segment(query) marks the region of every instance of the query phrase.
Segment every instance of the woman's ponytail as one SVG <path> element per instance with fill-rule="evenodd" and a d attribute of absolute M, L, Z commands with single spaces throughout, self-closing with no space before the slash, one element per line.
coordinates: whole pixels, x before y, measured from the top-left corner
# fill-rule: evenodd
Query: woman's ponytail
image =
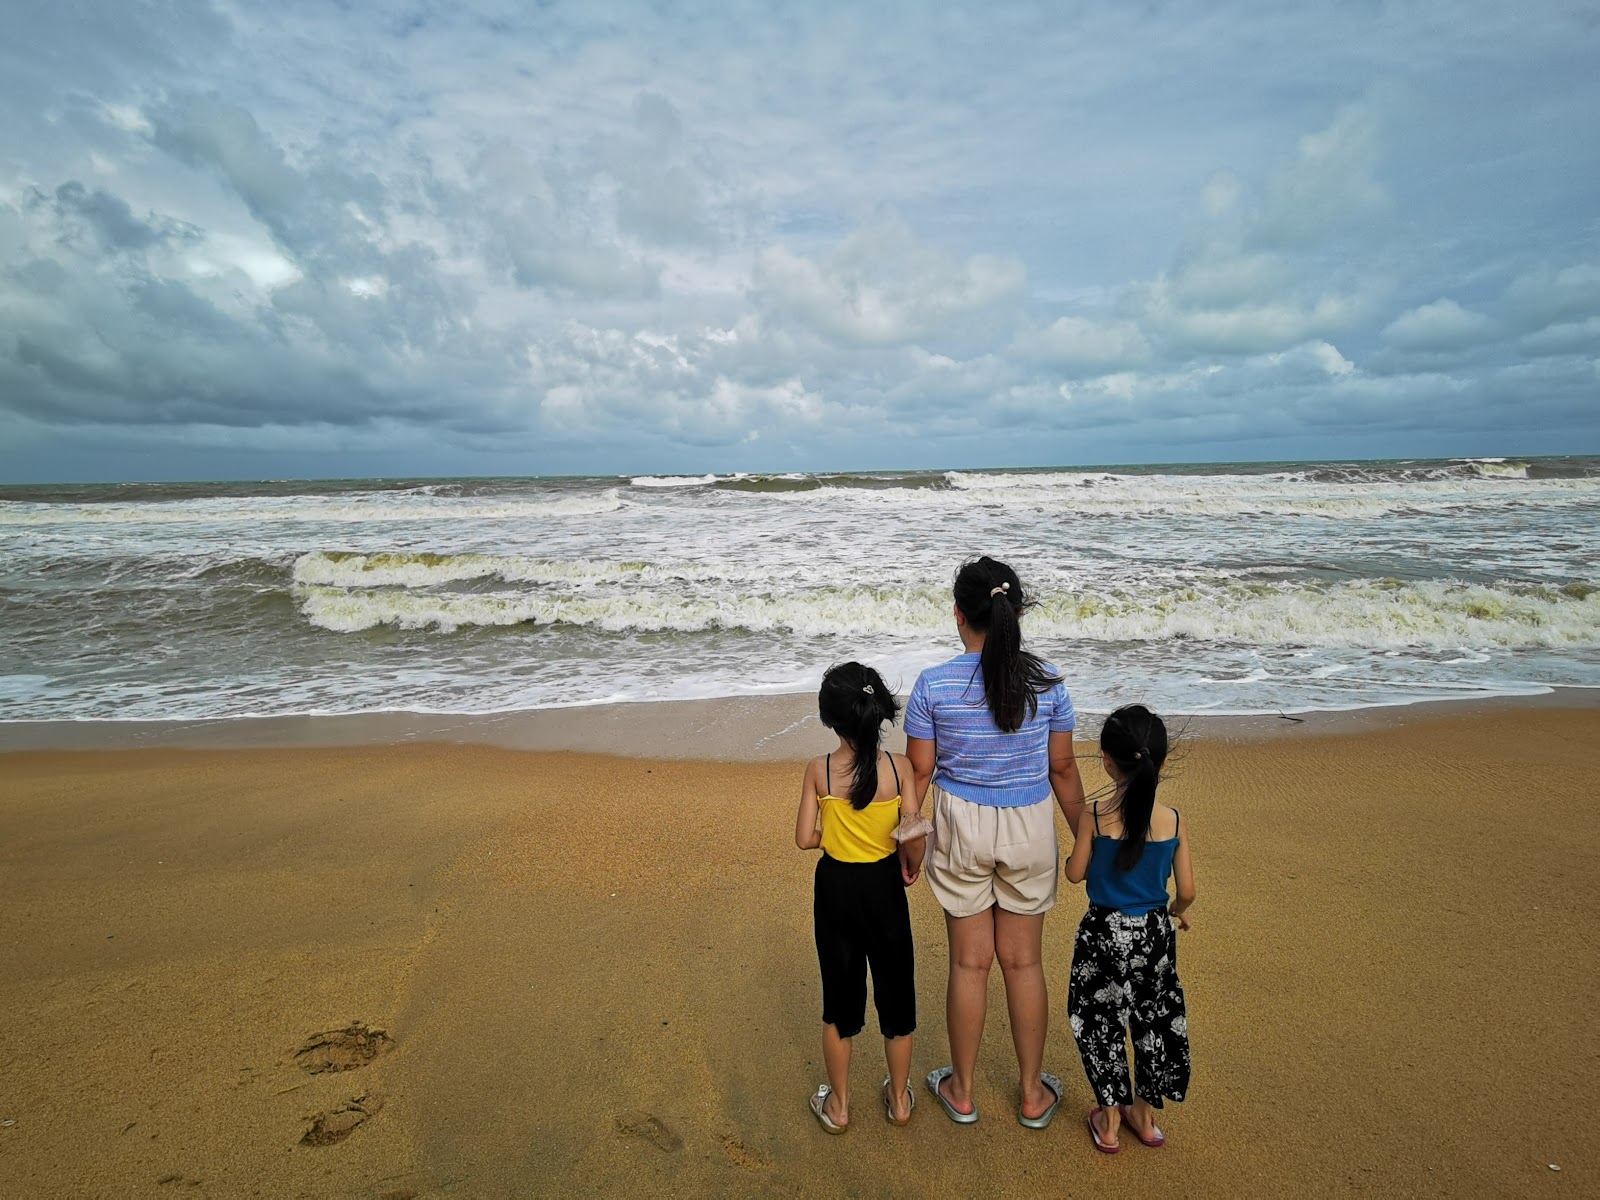
<path fill-rule="evenodd" d="M 962 565 L 954 583 L 954 600 L 971 629 L 986 634 L 980 660 L 987 706 L 997 727 L 1004 732 L 1014 732 L 1037 713 L 1039 695 L 1060 681 L 1037 657 L 1023 650 L 1019 617 L 1028 605 L 1018 576 L 1008 565 L 986 556 Z"/>
<path fill-rule="evenodd" d="M 899 714 L 899 702 L 876 670 L 853 661 L 828 668 L 819 695 L 819 717 L 823 725 L 837 733 L 851 749 L 855 761 L 848 798 L 855 809 L 863 809 L 875 798 L 878 786 L 877 759 L 881 741 L 883 721 L 894 722 Z"/>
<path fill-rule="evenodd" d="M 1122 777 L 1119 805 L 1122 835 L 1115 862 L 1116 869 L 1130 871 L 1139 861 L 1147 841 L 1161 770 L 1168 753 L 1168 735 L 1163 721 L 1143 705 L 1130 705 L 1118 709 L 1107 718 L 1101 730 L 1100 748 L 1116 765 Z"/>

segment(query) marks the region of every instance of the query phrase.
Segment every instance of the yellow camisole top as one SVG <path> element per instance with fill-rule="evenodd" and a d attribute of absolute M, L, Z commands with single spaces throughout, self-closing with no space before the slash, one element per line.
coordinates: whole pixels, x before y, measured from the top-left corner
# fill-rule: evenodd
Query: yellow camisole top
<path fill-rule="evenodd" d="M 900 822 L 901 796 L 874 801 L 861 810 L 855 809 L 847 798 L 831 795 L 831 761 L 829 767 L 830 793 L 819 798 L 820 847 L 829 857 L 842 862 L 863 863 L 876 862 L 896 852 L 898 846 L 891 834 Z M 898 783 L 898 773 L 890 756 L 889 761 Z"/>

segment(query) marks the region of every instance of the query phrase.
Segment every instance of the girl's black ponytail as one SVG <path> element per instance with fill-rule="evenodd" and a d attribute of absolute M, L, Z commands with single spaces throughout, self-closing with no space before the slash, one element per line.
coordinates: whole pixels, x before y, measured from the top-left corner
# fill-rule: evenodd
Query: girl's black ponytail
<path fill-rule="evenodd" d="M 1129 871 L 1138 863 L 1147 840 L 1161 770 L 1168 753 L 1168 735 L 1162 720 L 1143 705 L 1130 705 L 1118 709 L 1107 718 L 1101 730 L 1100 748 L 1116 765 L 1123 778 L 1119 801 L 1122 835 L 1115 862 L 1117 870 Z"/>
<path fill-rule="evenodd" d="M 851 749 L 854 760 L 854 771 L 848 798 L 855 809 L 863 809 L 875 798 L 878 785 L 877 761 L 884 721 L 895 722 L 899 712 L 899 702 L 876 670 L 854 661 L 832 666 L 825 674 L 819 696 L 819 717 L 823 725 L 837 733 Z"/>
<path fill-rule="evenodd" d="M 1022 649 L 1020 616 L 1028 606 L 1019 578 L 1009 565 L 986 556 L 964 564 L 955 578 L 954 599 L 971 629 L 986 634 L 980 661 L 987 705 L 998 729 L 1013 733 L 1038 712 L 1038 695 L 1061 681 L 1037 657 Z"/>

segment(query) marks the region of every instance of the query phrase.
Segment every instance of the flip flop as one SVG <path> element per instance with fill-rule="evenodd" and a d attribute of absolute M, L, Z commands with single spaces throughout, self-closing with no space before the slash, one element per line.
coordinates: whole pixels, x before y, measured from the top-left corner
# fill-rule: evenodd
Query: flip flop
<path fill-rule="evenodd" d="M 1095 1115 L 1103 1111 L 1097 1107 L 1090 1110 L 1087 1120 L 1088 1129 L 1096 1149 L 1102 1153 L 1110 1155 L 1118 1153 L 1121 1149 L 1119 1142 L 1108 1143 L 1103 1141 L 1095 1123 Z"/>
<path fill-rule="evenodd" d="M 909 1110 L 906 1118 L 900 1121 L 894 1118 L 889 1096 L 888 1089 L 891 1082 L 891 1076 L 886 1075 L 881 1086 L 883 1097 L 886 1119 L 891 1125 L 902 1126 L 908 1125 L 911 1119 Z M 909 1079 L 905 1087 L 908 1098 L 908 1109 L 914 1111 L 915 1097 Z"/>
<path fill-rule="evenodd" d="M 1136 1138 L 1144 1145 L 1151 1148 L 1161 1148 L 1164 1144 L 1165 1138 L 1161 1130 L 1152 1123 L 1153 1136 L 1147 1139 L 1138 1129 L 1131 1119 L 1131 1105 L 1119 1104 L 1118 1109 L 1123 1121 L 1123 1125 L 1135 1133 Z"/>
<path fill-rule="evenodd" d="M 979 1114 L 975 1104 L 971 1112 L 964 1113 L 957 1109 L 941 1091 L 941 1083 L 953 1075 L 953 1067 L 945 1066 L 931 1071 L 926 1078 L 926 1086 L 933 1093 L 952 1122 L 962 1125 L 968 1125 L 978 1122 Z"/>
<path fill-rule="evenodd" d="M 834 1123 L 825 1112 L 824 1105 L 827 1098 L 831 1095 L 833 1090 L 829 1084 L 824 1083 L 819 1085 L 816 1091 L 810 1098 L 808 1102 L 811 1110 L 818 1121 L 827 1133 L 836 1135 L 845 1133 L 849 1125 L 841 1125 Z"/>
<path fill-rule="evenodd" d="M 1046 1110 L 1037 1117 L 1030 1118 L 1023 1116 L 1019 1107 L 1018 1120 L 1022 1126 L 1033 1129 L 1044 1129 L 1050 1124 L 1060 1104 L 1063 1094 L 1063 1086 L 1060 1079 L 1048 1073 L 1041 1073 L 1040 1079 L 1051 1092 L 1055 1098 Z"/>

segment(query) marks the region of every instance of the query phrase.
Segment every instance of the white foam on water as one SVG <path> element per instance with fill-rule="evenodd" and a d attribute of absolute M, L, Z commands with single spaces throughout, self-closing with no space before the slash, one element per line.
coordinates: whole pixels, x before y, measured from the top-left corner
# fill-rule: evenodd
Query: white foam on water
<path fill-rule="evenodd" d="M 300 556 L 292 566 L 295 584 L 337 587 L 369 587 L 390 586 L 421 588 L 474 579 L 497 579 L 506 582 L 584 584 L 607 582 L 661 584 L 676 581 L 726 578 L 722 571 L 705 565 L 638 562 L 611 562 L 593 559 L 559 560 L 516 555 L 385 552 L 371 553 L 316 551 Z"/>
<path fill-rule="evenodd" d="M 1600 590 L 1579 599 L 1549 588 L 1517 589 L 1435 582 L 1377 580 L 1325 585 L 1212 583 L 1167 590 L 1042 595 L 1025 620 L 1030 639 L 1121 643 L 1183 641 L 1269 646 L 1341 646 L 1413 648 L 1600 646 Z M 944 588 L 899 589 L 836 587 L 753 594 L 687 586 L 464 594 L 379 590 L 300 583 L 295 594 L 305 619 L 317 627 L 349 634 L 381 626 L 451 631 L 466 627 L 563 624 L 615 633 L 730 630 L 816 637 L 938 635 L 951 621 Z M 405 567 L 391 577 L 405 579 Z"/>
<path fill-rule="evenodd" d="M 627 504 L 614 487 L 598 495 L 542 499 L 491 500 L 412 493 L 380 493 L 367 497 L 357 495 L 268 498 L 253 497 L 243 500 L 192 500 L 143 503 L 61 504 L 0 503 L 0 525 L 173 525 L 275 523 L 310 523 L 377 524 L 429 521 L 474 522 L 593 516 L 619 511 Z"/>
<path fill-rule="evenodd" d="M 818 483 L 808 488 L 714 487 L 739 475 L 639 476 L 638 481 L 436 481 L 397 489 L 269 496 L 217 495 L 142 501 L 108 488 L 104 503 L 0 501 L 0 595 L 8 620 L 0 648 L 0 719 L 402 710 L 460 712 L 811 689 L 830 660 L 855 657 L 893 670 L 901 687 L 952 649 L 950 580 L 958 563 L 985 552 L 1014 562 L 1038 603 L 1023 622 L 1030 646 L 1061 664 L 1084 705 L 1153 697 L 1172 707 L 1219 712 L 1357 707 L 1427 694 L 1489 694 L 1600 682 L 1600 477 L 1527 478 L 1527 463 L 1294 464 L 1264 475 L 1079 471 L 752 476 Z"/>
<path fill-rule="evenodd" d="M 744 472 L 730 475 L 707 474 L 702 476 L 644 476 L 631 478 L 631 486 L 643 488 L 667 488 L 702 487 L 721 482 L 745 479 L 749 477 Z"/>

